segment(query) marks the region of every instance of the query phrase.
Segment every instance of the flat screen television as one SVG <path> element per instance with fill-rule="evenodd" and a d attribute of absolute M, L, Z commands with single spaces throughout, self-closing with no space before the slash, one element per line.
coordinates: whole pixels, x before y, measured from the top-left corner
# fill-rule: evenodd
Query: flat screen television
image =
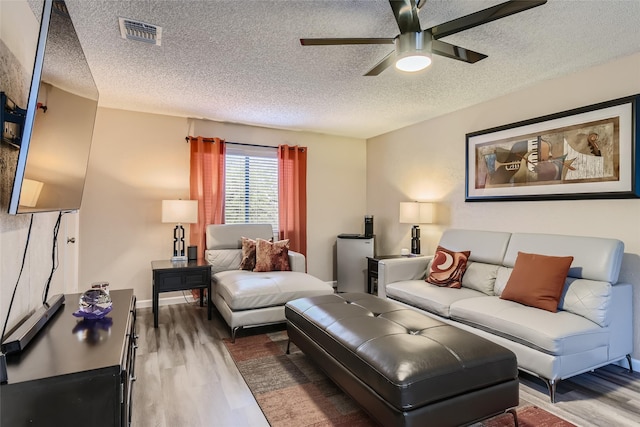
<path fill-rule="evenodd" d="M 18 148 L 19 152 L 9 206 L 9 214 L 14 214 L 57 211 L 74 211 L 80 208 L 88 162 L 98 101 L 98 92 L 64 0 L 45 0 L 43 9 L 35 60 L 22 134 Z"/>

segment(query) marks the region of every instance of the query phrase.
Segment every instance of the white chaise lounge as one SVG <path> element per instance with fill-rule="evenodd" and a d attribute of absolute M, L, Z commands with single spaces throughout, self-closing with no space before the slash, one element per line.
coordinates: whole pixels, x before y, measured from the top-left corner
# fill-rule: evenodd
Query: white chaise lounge
<path fill-rule="evenodd" d="M 280 271 L 258 272 L 241 270 L 240 265 L 242 258 L 242 237 L 268 240 L 273 238 L 272 226 L 268 224 L 225 224 L 223 225 L 208 225 L 206 232 L 206 246 L 205 257 L 212 266 L 212 294 L 210 299 L 230 327 L 232 340 L 235 340 L 236 333 L 243 328 L 285 322 L 284 305 L 291 300 L 304 297 L 329 294 L 334 292 L 332 285 L 306 273 L 305 255 L 292 251 L 288 252 L 291 271 Z"/>

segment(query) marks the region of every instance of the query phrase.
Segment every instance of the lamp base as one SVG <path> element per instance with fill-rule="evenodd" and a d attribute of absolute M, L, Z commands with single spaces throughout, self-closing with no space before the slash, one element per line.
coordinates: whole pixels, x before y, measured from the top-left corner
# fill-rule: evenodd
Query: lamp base
<path fill-rule="evenodd" d="M 412 227 L 411 234 L 412 238 L 411 239 L 411 254 L 415 255 L 419 255 L 420 253 L 420 230 L 417 224 Z"/>
<path fill-rule="evenodd" d="M 188 260 L 187 256 L 174 256 L 171 258 L 171 262 L 184 262 L 188 261 Z"/>

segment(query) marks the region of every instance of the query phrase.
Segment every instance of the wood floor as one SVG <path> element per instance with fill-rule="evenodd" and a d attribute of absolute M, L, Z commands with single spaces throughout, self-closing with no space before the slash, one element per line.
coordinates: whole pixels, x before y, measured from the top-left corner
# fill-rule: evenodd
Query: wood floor
<path fill-rule="evenodd" d="M 132 423 L 134 427 L 194 427 L 215 426 L 252 427 L 269 425 L 225 348 L 221 338 L 230 337 L 228 328 L 215 309 L 212 321 L 207 321 L 206 310 L 193 303 L 159 307 L 159 328 L 153 329 L 153 317 L 150 308 L 138 309 L 137 331 L 140 336 L 136 362 L 136 381 L 134 388 Z M 534 377 L 523 374 L 520 378 L 520 405 L 537 405 L 579 426 L 640 426 L 640 373 L 631 374 L 624 368 L 612 365 L 559 383 L 556 404 L 550 404 L 544 383 Z M 239 334 L 257 333 L 255 329 Z"/>

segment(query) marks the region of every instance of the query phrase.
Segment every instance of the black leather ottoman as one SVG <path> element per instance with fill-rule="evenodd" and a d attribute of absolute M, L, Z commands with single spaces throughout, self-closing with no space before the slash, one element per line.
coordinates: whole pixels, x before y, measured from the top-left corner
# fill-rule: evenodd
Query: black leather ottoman
<path fill-rule="evenodd" d="M 292 300 L 284 306 L 289 339 L 320 366 L 335 383 L 351 396 L 382 426 L 456 426 L 470 424 L 516 407 L 519 402 L 518 375 L 516 357 L 511 351 L 490 341 L 389 301 L 368 294 L 344 293 Z"/>

